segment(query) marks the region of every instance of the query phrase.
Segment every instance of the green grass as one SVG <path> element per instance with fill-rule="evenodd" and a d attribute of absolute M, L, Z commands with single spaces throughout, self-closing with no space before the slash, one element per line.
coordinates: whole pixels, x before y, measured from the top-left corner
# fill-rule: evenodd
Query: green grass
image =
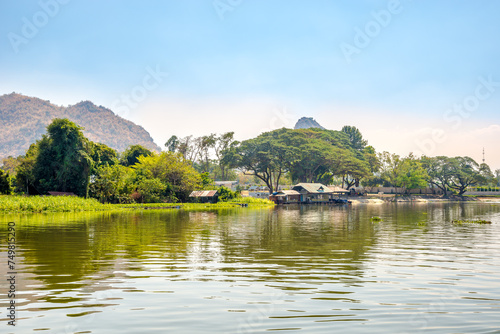
<path fill-rule="evenodd" d="M 381 222 L 382 220 L 383 219 L 377 216 L 373 216 L 372 218 L 371 216 L 371 222 Z"/>
<path fill-rule="evenodd" d="M 242 198 L 233 199 L 228 202 L 229 203 L 237 203 L 256 204 L 266 206 L 273 206 L 276 204 L 275 203 L 267 199 L 258 198 L 248 197 L 240 197 Z"/>
<path fill-rule="evenodd" d="M 43 212 L 74 212 L 91 211 L 149 209 L 175 209 L 179 207 L 184 210 L 201 210 L 222 209 L 237 208 L 242 207 L 236 203 L 247 203 L 249 208 L 273 207 L 274 203 L 266 199 L 244 198 L 234 200 L 227 202 L 220 202 L 215 204 L 203 203 L 148 203 L 142 204 L 138 203 L 134 204 L 101 204 L 95 199 L 86 199 L 78 197 L 66 196 L 15 196 L 6 195 L 0 197 L 0 213 L 5 213 L 28 212 L 32 213 Z"/>
<path fill-rule="evenodd" d="M 254 208 L 271 207 L 275 205 L 275 203 L 271 201 L 265 199 L 251 198 L 238 198 L 240 199 L 235 199 L 225 202 L 219 202 L 215 204 L 209 203 L 148 203 L 140 204 L 142 203 L 126 204 L 117 204 L 113 206 L 119 207 L 125 209 L 157 209 L 170 208 L 174 209 L 178 207 L 185 210 L 199 210 L 220 209 L 239 208 L 242 206 L 238 204 L 248 204 L 248 208 Z"/>
<path fill-rule="evenodd" d="M 99 203 L 96 199 L 87 199 L 71 196 L 30 196 L 28 197 L 15 195 L 11 196 L 5 195 L 7 196 L 0 196 L 0 212 L 65 212 L 88 211 L 99 211 L 108 209 L 111 206 Z"/>

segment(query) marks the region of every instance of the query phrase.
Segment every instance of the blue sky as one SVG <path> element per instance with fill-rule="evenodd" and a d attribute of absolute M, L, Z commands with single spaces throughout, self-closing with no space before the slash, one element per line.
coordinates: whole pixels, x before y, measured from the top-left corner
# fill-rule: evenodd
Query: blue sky
<path fill-rule="evenodd" d="M 181 136 L 235 131 L 239 140 L 253 137 L 263 131 L 285 126 L 291 128 L 300 116 L 310 116 L 329 129 L 339 129 L 344 125 L 356 125 L 375 148 L 405 155 L 412 152 L 434 155 L 468 155 L 480 161 L 483 145 L 486 150 L 486 157 L 492 168 L 500 168 L 500 156 L 496 143 L 500 142 L 500 66 L 500 46 L 498 42 L 500 1 L 433 1 L 427 0 L 351 1 L 243 0 L 122 1 L 63 0 L 15 1 L 0 0 L 0 95 L 14 91 L 64 105 L 90 100 L 144 126 L 160 146 L 173 134 Z"/>

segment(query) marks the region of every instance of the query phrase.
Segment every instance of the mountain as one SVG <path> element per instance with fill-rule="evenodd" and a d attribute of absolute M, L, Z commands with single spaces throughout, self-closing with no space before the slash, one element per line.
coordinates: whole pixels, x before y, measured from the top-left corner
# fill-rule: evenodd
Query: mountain
<path fill-rule="evenodd" d="M 97 106 L 88 100 L 66 107 L 54 105 L 48 101 L 15 93 L 0 96 L 0 158 L 23 155 L 29 146 L 45 134 L 47 125 L 55 118 L 67 118 L 84 128 L 83 133 L 88 139 L 105 144 L 118 151 L 123 151 L 130 145 L 139 144 L 153 151 L 161 151 L 160 147 L 156 145 L 148 132 L 142 127 L 122 118 L 103 106 Z"/>
<path fill-rule="evenodd" d="M 299 119 L 295 125 L 294 129 L 298 129 L 315 128 L 326 129 L 323 127 L 318 123 L 311 117 L 303 117 Z"/>

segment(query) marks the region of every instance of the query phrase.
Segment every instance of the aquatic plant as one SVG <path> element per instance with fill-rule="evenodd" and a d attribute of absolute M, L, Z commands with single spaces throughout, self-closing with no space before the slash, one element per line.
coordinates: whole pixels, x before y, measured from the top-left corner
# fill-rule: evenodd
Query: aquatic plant
<path fill-rule="evenodd" d="M 0 212 L 61 212 L 84 211 L 97 211 L 109 209 L 110 205 L 101 204 L 95 199 L 89 199 L 73 196 L 16 196 L 0 196 Z"/>
<path fill-rule="evenodd" d="M 453 220 L 452 223 L 457 224 L 492 224 L 492 222 L 491 221 L 483 220 Z"/>
<path fill-rule="evenodd" d="M 270 207 L 275 206 L 274 202 L 265 199 L 251 198 L 239 198 L 231 200 L 227 202 L 220 202 L 215 204 L 207 203 L 151 203 L 143 204 L 139 203 L 129 204 L 101 204 L 98 200 L 91 198 L 87 199 L 74 196 L 14 196 L 6 195 L 0 197 L 0 212 L 4 213 L 11 212 L 68 212 L 91 211 L 116 210 L 147 209 L 174 209 L 197 210 L 206 210 L 243 207 L 241 204 L 247 204 L 249 208 Z"/>

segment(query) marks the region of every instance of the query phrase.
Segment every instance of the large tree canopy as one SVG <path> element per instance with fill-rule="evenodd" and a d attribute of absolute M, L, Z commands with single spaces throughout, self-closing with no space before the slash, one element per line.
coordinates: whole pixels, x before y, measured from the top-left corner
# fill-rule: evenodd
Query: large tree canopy
<path fill-rule="evenodd" d="M 466 192 L 467 187 L 490 182 L 493 176 L 487 165 L 480 165 L 469 157 L 453 157 L 440 156 L 436 157 L 421 157 L 422 164 L 428 175 L 427 182 L 439 188 L 443 191 L 445 196 L 452 190 L 456 191 L 461 196 Z"/>
<path fill-rule="evenodd" d="M 357 180 L 368 175 L 369 168 L 363 154 L 357 151 L 352 145 L 348 135 L 342 132 L 314 128 L 294 130 L 284 128 L 264 133 L 255 138 L 244 141 L 238 146 L 226 152 L 224 159 L 232 162 L 232 166 L 240 168 L 260 178 L 267 186 L 270 192 L 275 191 L 278 187 L 280 180 L 284 173 L 290 173 L 293 180 L 300 182 L 322 182 L 329 183 L 333 176 L 339 176 L 345 179 Z"/>
<path fill-rule="evenodd" d="M 450 159 L 450 168 L 452 175 L 448 183 L 449 187 L 457 191 L 459 196 L 461 196 L 467 191 L 467 187 L 477 185 L 486 182 L 486 179 L 482 176 L 480 172 L 479 165 L 476 161 L 469 157 L 455 157 Z"/>
<path fill-rule="evenodd" d="M 88 190 L 90 172 L 92 165 L 91 151 L 89 142 L 84 136 L 82 132 L 82 128 L 67 119 L 54 119 L 52 123 L 47 127 L 47 134 L 42 137 L 37 143 L 38 148 L 33 167 L 33 173 L 34 185 L 37 190 L 42 193 L 49 191 L 53 191 L 72 192 L 80 196 L 87 196 Z"/>

